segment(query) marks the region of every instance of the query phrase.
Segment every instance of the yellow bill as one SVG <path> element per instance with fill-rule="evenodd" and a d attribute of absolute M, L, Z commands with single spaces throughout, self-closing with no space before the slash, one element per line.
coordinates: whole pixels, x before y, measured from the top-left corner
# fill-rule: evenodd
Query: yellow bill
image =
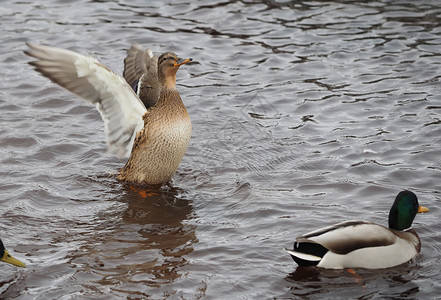
<path fill-rule="evenodd" d="M 423 206 L 420 205 L 418 211 L 418 213 L 424 213 L 429 211 L 429 209 L 427 207 Z"/>
<path fill-rule="evenodd" d="M 176 67 L 178 67 L 182 65 L 192 61 L 192 58 L 189 58 L 185 59 L 179 58 L 174 65 Z"/>
<path fill-rule="evenodd" d="M 1 261 L 14 265 L 20 267 L 26 268 L 26 266 L 25 264 L 8 253 L 8 251 L 4 250 L 4 254 L 2 258 L 0 260 Z"/>

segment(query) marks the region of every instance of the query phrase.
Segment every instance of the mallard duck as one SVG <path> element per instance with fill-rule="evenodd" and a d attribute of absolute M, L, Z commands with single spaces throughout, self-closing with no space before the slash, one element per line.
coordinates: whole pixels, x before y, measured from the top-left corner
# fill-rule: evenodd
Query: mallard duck
<path fill-rule="evenodd" d="M 349 221 L 336 224 L 331 226 L 316 230 L 298 237 L 294 243 L 294 250 L 285 249 L 299 266 L 315 266 L 332 269 L 351 268 L 361 268 L 376 269 L 392 267 L 405 263 L 417 255 L 421 248 L 421 242 L 415 230 L 411 228 L 412 223 L 417 212 L 428 212 L 427 208 L 419 205 L 416 195 L 409 191 L 402 191 L 397 196 L 389 212 L 389 228 L 365 221 Z"/>
<path fill-rule="evenodd" d="M 5 248 L 3 243 L 1 239 L 0 240 L 0 261 L 1 261 L 20 267 L 24 267 L 25 269 L 26 265 L 24 263 L 19 260 L 15 258 L 11 255 L 9 253 Z"/>
<path fill-rule="evenodd" d="M 136 46 L 132 56 L 130 51 L 126 60 L 125 75 L 128 81 L 102 65 L 95 59 L 64 49 L 27 43 L 30 50 L 23 53 L 38 59 L 29 63 L 40 73 L 56 83 L 89 102 L 96 105 L 104 122 L 108 151 L 121 157 L 129 157 L 128 161 L 116 177 L 120 180 L 138 184 L 158 185 L 168 182 L 175 173 L 187 149 L 191 134 L 191 122 L 187 111 L 176 88 L 176 74 L 180 66 L 191 61 L 192 59 L 182 59 L 172 52 L 166 52 L 156 58 Z M 153 93 L 144 92 L 150 88 L 154 81 Z M 155 78 L 149 81 L 149 76 Z"/>

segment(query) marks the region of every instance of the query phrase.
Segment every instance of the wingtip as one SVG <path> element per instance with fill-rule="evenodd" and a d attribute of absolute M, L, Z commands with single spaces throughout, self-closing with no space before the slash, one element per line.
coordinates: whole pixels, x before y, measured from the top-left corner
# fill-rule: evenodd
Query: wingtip
<path fill-rule="evenodd" d="M 41 47 L 41 45 L 28 41 L 24 43 L 29 47 L 29 48 L 34 50 L 38 50 L 39 46 Z"/>
<path fill-rule="evenodd" d="M 25 41 L 25 45 L 29 48 L 31 48 L 29 49 L 23 50 L 23 52 L 25 55 L 32 56 L 32 52 L 29 50 L 32 49 L 34 49 L 34 44 L 31 42 L 27 41 L 26 43 Z"/>
<path fill-rule="evenodd" d="M 292 256 L 295 261 L 302 261 L 311 262 L 317 262 L 321 260 L 322 258 L 318 256 L 297 251 L 285 248 L 285 251 Z"/>
<path fill-rule="evenodd" d="M 36 58 L 38 58 L 37 53 L 39 53 L 43 51 L 44 50 L 43 48 L 44 46 L 31 42 L 28 41 L 24 43 L 28 46 L 29 49 L 23 50 L 23 53 L 28 56 Z"/>
<path fill-rule="evenodd" d="M 283 249 L 289 254 L 292 255 L 296 256 L 295 255 L 294 252 L 295 254 L 294 250 L 286 248 Z"/>

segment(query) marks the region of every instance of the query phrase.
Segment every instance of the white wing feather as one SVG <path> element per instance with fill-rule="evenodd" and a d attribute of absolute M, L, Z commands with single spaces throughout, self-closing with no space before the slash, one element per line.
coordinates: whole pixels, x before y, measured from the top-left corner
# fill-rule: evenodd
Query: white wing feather
<path fill-rule="evenodd" d="M 285 248 L 286 252 L 301 259 L 308 261 L 315 261 L 319 262 L 322 258 L 323 257 L 320 257 L 313 255 L 288 249 Z"/>
<path fill-rule="evenodd" d="M 147 110 L 132 89 L 122 77 L 109 70 L 95 59 L 64 49 L 27 43 L 32 51 L 24 51 L 28 55 L 39 59 L 30 63 L 39 72 L 54 82 L 67 89 L 73 93 L 96 105 L 104 122 L 108 151 L 121 157 L 129 157 L 136 134 L 144 125 L 142 117 Z"/>

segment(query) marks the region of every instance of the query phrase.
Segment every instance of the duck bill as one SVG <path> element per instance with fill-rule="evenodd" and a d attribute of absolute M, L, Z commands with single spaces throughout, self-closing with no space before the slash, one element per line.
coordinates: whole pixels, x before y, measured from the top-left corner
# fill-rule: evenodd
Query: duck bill
<path fill-rule="evenodd" d="M 191 58 L 183 59 L 179 58 L 174 65 L 176 67 L 180 67 L 182 65 L 192 61 L 192 59 Z"/>
<path fill-rule="evenodd" d="M 429 209 L 427 207 L 423 206 L 419 206 L 418 213 L 424 213 L 429 211 Z"/>
<path fill-rule="evenodd" d="M 26 268 L 26 265 L 22 262 L 19 260 L 15 258 L 11 255 L 10 255 L 5 249 L 3 258 L 0 259 L 2 261 L 16 266 Z"/>

